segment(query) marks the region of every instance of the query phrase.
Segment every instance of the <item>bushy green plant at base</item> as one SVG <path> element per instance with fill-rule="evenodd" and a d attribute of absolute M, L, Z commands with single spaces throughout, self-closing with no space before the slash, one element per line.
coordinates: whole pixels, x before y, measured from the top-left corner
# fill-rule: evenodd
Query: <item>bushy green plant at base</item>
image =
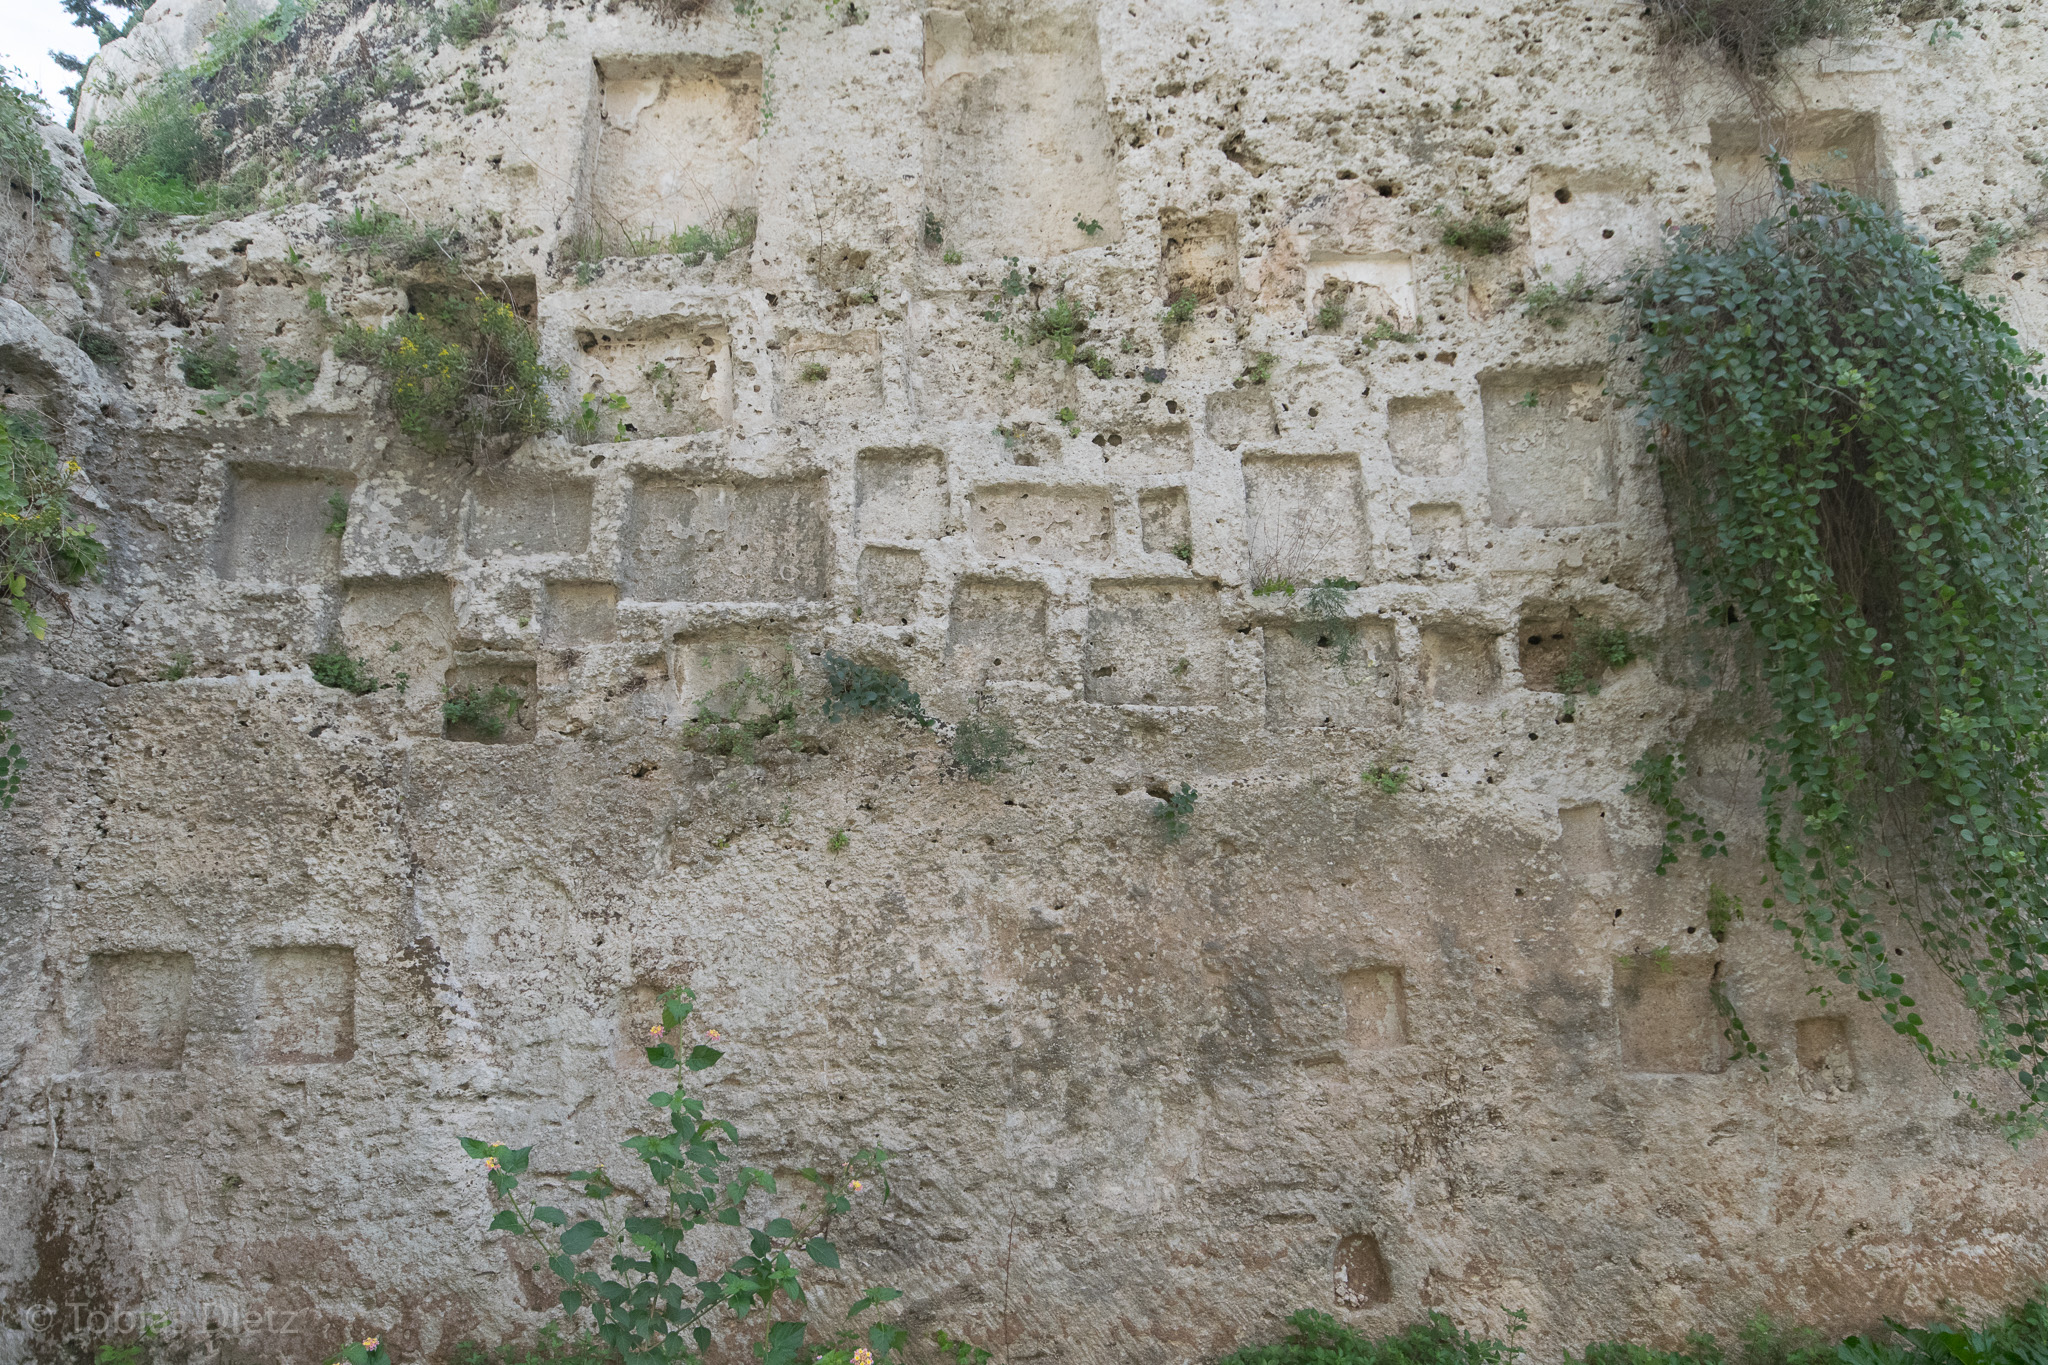
<path fill-rule="evenodd" d="M 315 681 L 323 686 L 345 690 L 357 695 L 365 695 L 380 688 L 383 684 L 368 671 L 366 659 L 350 656 L 344 652 L 312 654 L 308 660 L 309 668 Z"/>
<path fill-rule="evenodd" d="M 547 380 L 566 378 L 566 372 L 540 364 L 538 338 L 508 305 L 478 292 L 434 301 L 382 328 L 349 328 L 338 335 L 335 349 L 341 358 L 374 365 L 389 379 L 388 402 L 402 432 L 427 451 L 470 450 L 544 433 L 554 428 L 555 417 L 544 387 Z"/>
<path fill-rule="evenodd" d="M 954 764 L 971 777 L 983 781 L 1009 769 L 1008 762 L 1018 749 L 1013 729 L 1001 715 L 976 714 L 963 719 L 956 727 L 950 746 Z"/>
<path fill-rule="evenodd" d="M 1633 297 L 1644 353 L 1643 406 L 1653 425 L 1675 540 L 1700 627 L 1735 660 L 1760 743 L 1769 886 L 1762 904 L 1811 964 L 1876 1008 L 1934 1064 L 1991 1067 L 2017 1080 L 2023 1098 L 1999 1116 L 2014 1136 L 2038 1126 L 2048 1094 L 2048 563 L 2048 491 L 2042 467 L 2048 420 L 2033 362 L 1995 311 L 1948 282 L 1928 246 L 1881 205 L 1835 189 L 1797 189 L 1782 161 L 1775 213 L 1733 243 L 1691 229 L 1675 236 L 1665 260 L 1636 278 Z M 1913 935 L 1977 1021 L 1975 1045 L 1936 1042 L 1892 957 L 1898 931 Z"/>
<path fill-rule="evenodd" d="M 695 715 L 683 730 L 686 742 L 700 745 L 711 753 L 733 757 L 752 764 L 763 740 L 792 732 L 797 718 L 796 704 L 801 694 L 796 679 L 794 661 L 786 658 L 775 671 L 767 675 L 746 667 L 735 677 L 717 686 L 697 703 Z"/>
<path fill-rule="evenodd" d="M 496 684 L 487 689 L 469 688 L 445 690 L 442 711 L 444 721 L 449 728 L 466 728 L 488 738 L 497 738 L 517 715 L 526 698 L 519 690 L 502 684 Z"/>
<path fill-rule="evenodd" d="M 936 722 L 922 708 L 920 697 L 897 672 L 879 666 L 861 663 L 830 651 L 823 656 L 826 673 L 826 691 L 821 710 L 827 720 L 837 722 L 864 716 L 898 716 L 930 729 Z"/>

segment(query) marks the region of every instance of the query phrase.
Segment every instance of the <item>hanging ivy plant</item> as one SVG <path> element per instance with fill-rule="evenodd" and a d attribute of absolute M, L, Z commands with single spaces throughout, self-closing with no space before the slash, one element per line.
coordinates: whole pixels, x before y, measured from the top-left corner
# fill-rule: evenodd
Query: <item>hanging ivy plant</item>
<path fill-rule="evenodd" d="M 2048 591 L 2043 579 L 2048 500 L 2042 461 L 2048 418 L 2028 356 L 1997 312 L 1944 279 L 1934 252 L 1883 207 L 1839 190 L 1794 187 L 1782 162 L 1776 214 L 1731 244 L 1694 229 L 1677 234 L 1664 261 L 1637 277 L 1633 297 L 1645 350 L 1644 391 L 1681 564 L 1706 627 L 1739 630 L 1760 737 L 1772 914 L 1807 959 L 1877 1006 L 1938 1067 L 1985 1064 L 2015 1076 L 2024 1098 L 1999 1114 L 2013 1134 L 2039 1127 L 2048 1092 Z M 1952 980 L 1979 1025 L 1975 1046 L 1933 1040 L 1903 972 L 1902 931 Z"/>

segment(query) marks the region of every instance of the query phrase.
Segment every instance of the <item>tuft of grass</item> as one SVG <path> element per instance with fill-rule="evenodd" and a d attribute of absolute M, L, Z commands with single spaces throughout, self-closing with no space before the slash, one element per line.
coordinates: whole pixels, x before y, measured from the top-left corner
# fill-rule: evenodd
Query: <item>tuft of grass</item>
<path fill-rule="evenodd" d="M 1513 230 L 1503 218 L 1496 214 L 1487 213 L 1446 222 L 1439 239 L 1445 246 L 1479 255 L 1492 255 L 1506 252 L 1513 244 Z"/>
<path fill-rule="evenodd" d="M 956 727 L 950 747 L 954 764 L 975 780 L 986 780 L 998 773 L 1009 771 L 1008 761 L 1019 749 L 1013 729 L 1001 715 L 979 714 L 962 720 Z"/>
<path fill-rule="evenodd" d="M 1595 300 L 1598 292 L 1593 285 L 1587 282 L 1582 269 L 1567 283 L 1561 286 L 1551 281 L 1542 281 L 1530 288 L 1523 299 L 1522 308 L 1525 315 L 1542 322 L 1559 331 L 1568 326 L 1571 318 L 1582 306 Z"/>
<path fill-rule="evenodd" d="M 351 657 L 346 652 L 314 653 L 307 659 L 314 680 L 322 686 L 344 690 L 356 695 L 364 695 L 379 689 L 383 684 L 369 672 L 366 661 L 359 657 Z"/>
<path fill-rule="evenodd" d="M 1404 767 L 1394 768 L 1375 766 L 1365 770 L 1361 775 L 1362 782 L 1379 790 L 1382 794 L 1391 795 L 1396 794 L 1406 786 L 1410 778 L 1410 770 Z"/>
<path fill-rule="evenodd" d="M 443 719 L 449 729 L 466 728 L 487 738 L 495 738 L 503 733 L 509 721 L 515 718 L 525 699 L 520 690 L 501 684 L 495 684 L 486 690 L 471 687 L 458 690 L 444 688 Z"/>
<path fill-rule="evenodd" d="M 831 832 L 826 845 L 827 851 L 835 854 L 843 851 L 850 845 L 850 838 L 847 831 L 844 827 L 835 827 Z"/>
<path fill-rule="evenodd" d="M 808 383 L 820 382 L 826 380 L 830 373 L 829 367 L 819 362 L 811 361 L 803 364 L 799 372 L 800 381 Z"/>
<path fill-rule="evenodd" d="M 1345 315 L 1343 300 L 1335 294 L 1325 297 L 1315 313 L 1315 325 L 1322 331 L 1333 332 L 1342 327 Z"/>
<path fill-rule="evenodd" d="M 1875 8 L 1868 0 L 1650 0 L 1649 10 L 1659 21 L 1659 40 L 1667 45 L 1705 47 L 1719 52 L 1740 74 L 1754 79 L 1770 75 L 1780 54 L 1819 37 L 1848 37 L 1866 28 Z"/>

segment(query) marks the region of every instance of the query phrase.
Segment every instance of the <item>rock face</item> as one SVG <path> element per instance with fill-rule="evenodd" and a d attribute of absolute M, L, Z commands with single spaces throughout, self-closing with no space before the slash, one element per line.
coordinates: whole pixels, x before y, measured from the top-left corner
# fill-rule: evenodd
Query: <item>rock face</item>
<path fill-rule="evenodd" d="M 352 91 L 349 121 L 273 163 L 281 206 L 227 221 L 162 221 L 65 274 L 70 240 L 41 227 L 0 308 L 0 377 L 84 465 L 109 572 L 71 595 L 46 644 L 7 636 L 4 693 L 34 767 L 5 831 L 0 1180 L 15 1216 L 0 1243 L 9 1358 L 64 1360 L 161 1312 L 191 1359 L 310 1362 L 373 1330 L 414 1360 L 534 1328 L 553 1294 L 486 1234 L 487 1194 L 457 1135 L 536 1145 L 536 1170 L 613 1163 L 655 1077 L 636 1051 L 663 988 L 692 984 L 732 1049 L 709 1089 L 759 1165 L 786 1171 L 874 1141 L 902 1154 L 893 1202 L 854 1221 L 825 1300 L 891 1282 L 909 1325 L 964 1333 L 1019 1361 L 1189 1363 L 1270 1334 L 1295 1305 L 1384 1331 L 1435 1308 L 1496 1332 L 1521 1307 L 1538 1357 L 1609 1334 L 1670 1341 L 1767 1312 L 1846 1330 L 1955 1303 L 1983 1310 L 2048 1272 L 2048 1145 L 2011 1146 L 1849 996 L 1822 994 L 1761 906 L 1751 740 L 1692 652 L 1611 278 L 1657 251 L 1661 226 L 1754 218 L 1769 136 L 1796 166 L 1885 194 L 1955 258 L 2039 201 L 2040 13 L 1993 11 L 1785 57 L 1770 136 L 1727 76 L 1665 52 L 1637 6 L 1408 11 L 1337 3 L 727 7 L 519 4 L 464 46 L 360 1 L 314 8 L 270 84 L 269 110 Z M 478 288 L 536 328 L 558 412 L 597 420 L 513 445 L 429 450 L 399 430 L 382 375 L 335 355 L 337 333 Z M 1655 873 L 1664 815 L 1630 790 L 1633 762 L 1659 746 L 1692 756 L 1688 794 L 1735 851 Z M 310 392 L 226 404 L 182 381 L 182 355 L 218 334 L 253 375 L 264 353 L 318 367 Z M 901 673 L 940 724 L 820 716 L 827 653 Z M 344 248 L 329 220 L 369 204 L 455 234 L 410 264 Z M 2048 313 L 2037 250 L 2016 244 L 1977 277 L 2037 345 Z M 751 747 L 691 725 L 755 683 L 772 709 L 787 675 L 795 720 Z M 127 79 L 189 61 L 198 4 L 146 25 L 109 64 Z M 1015 733 L 1006 772 L 970 779 L 948 745 L 971 718 Z M 516 692 L 497 736 L 445 721 L 444 688 Z M 1640 657 L 1568 695 L 1597 630 L 1627 630 Z M 314 683 L 307 657 L 340 649 L 387 685 L 362 697 Z M 1952 1042 L 1966 1018 L 1906 943 L 1900 967 Z M 1446 223 L 1502 213 L 1512 236 L 1498 255 L 1443 246 Z M 1519 296 L 1584 272 L 1594 298 L 1550 325 Z M 1771 1063 L 1729 1062 L 1721 1002 L 1736 1008 Z M 1083 364 L 1032 332 L 1067 302 Z M 1184 782 L 1198 793 L 1178 840 L 1154 810 Z M 121 345 L 97 370 L 73 344 L 86 320 Z M 1716 886 L 1748 917 L 1709 916 Z"/>

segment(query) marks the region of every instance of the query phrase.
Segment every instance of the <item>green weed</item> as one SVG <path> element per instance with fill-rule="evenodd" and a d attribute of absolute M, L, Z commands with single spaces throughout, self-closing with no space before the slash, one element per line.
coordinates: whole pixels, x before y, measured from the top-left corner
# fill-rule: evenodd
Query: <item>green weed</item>
<path fill-rule="evenodd" d="M 473 687 L 461 689 L 444 688 L 443 718 L 448 730 L 466 729 L 487 738 L 495 738 L 503 734 L 509 722 L 516 718 L 526 699 L 520 690 L 501 684 L 495 684 L 486 690 Z"/>
<path fill-rule="evenodd" d="M 1158 797 L 1150 812 L 1152 818 L 1157 824 L 1164 839 L 1169 843 L 1178 842 L 1188 830 L 1198 796 L 1197 790 L 1183 781 L 1176 790 L 1156 789 L 1153 794 Z"/>
<path fill-rule="evenodd" d="M 383 685 L 368 670 L 366 661 L 359 657 L 351 657 L 346 652 L 317 653 L 309 657 L 308 664 L 315 681 L 322 686 L 344 690 L 356 695 L 364 695 L 379 689 Z"/>

